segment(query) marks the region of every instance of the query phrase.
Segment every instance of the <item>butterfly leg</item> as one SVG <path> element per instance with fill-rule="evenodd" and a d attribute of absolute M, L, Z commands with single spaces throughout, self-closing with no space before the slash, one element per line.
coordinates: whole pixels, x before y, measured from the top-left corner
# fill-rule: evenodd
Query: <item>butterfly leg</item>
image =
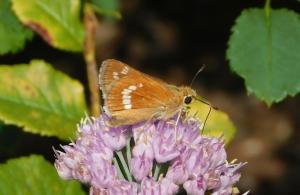
<path fill-rule="evenodd" d="M 153 118 L 148 119 L 147 122 L 146 120 L 144 124 L 145 124 L 143 129 L 145 132 L 145 130 L 150 128 L 151 127 L 151 123 L 153 120 Z"/>
<path fill-rule="evenodd" d="M 175 137 L 174 135 L 175 139 L 175 144 L 177 141 L 177 128 L 179 121 L 180 118 L 182 114 L 182 109 L 180 109 L 178 113 L 178 114 L 175 124 L 174 128 L 175 132 Z"/>
<path fill-rule="evenodd" d="M 144 135 L 142 139 L 144 139 L 145 142 L 147 142 L 147 134 L 148 133 L 152 134 L 154 132 L 150 131 L 146 131 L 148 130 L 149 130 L 152 124 L 151 123 L 153 119 L 151 118 L 147 120 L 148 121 L 143 122 L 142 126 L 142 130 L 141 128 L 137 133 L 139 134 L 135 137 L 137 137 L 141 138 L 141 134 L 145 134 Z M 146 133 L 144 132 L 148 132 Z"/>

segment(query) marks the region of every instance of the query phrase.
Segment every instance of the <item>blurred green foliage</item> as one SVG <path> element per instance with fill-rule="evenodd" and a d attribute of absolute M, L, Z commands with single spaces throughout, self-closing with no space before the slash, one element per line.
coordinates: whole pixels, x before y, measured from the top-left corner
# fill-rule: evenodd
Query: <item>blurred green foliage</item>
<path fill-rule="evenodd" d="M 31 40 L 33 36 L 33 33 L 31 29 L 27 28 L 24 26 L 22 24 L 18 19 L 12 9 L 10 0 L 1 0 L 0 3 L 0 43 L 1 41 L 0 48 L 0 54 L 10 53 L 8 52 L 14 53 L 23 49 L 27 40 Z"/>
<path fill-rule="evenodd" d="M 119 19 L 121 18 L 121 15 L 119 11 L 119 1 L 117 0 L 91 0 L 91 2 L 94 8 L 97 13 L 102 14 L 107 17 L 113 17 Z"/>
<path fill-rule="evenodd" d="M 9 160 L 7 163 L 0 165 L 0 194 L 3 195 L 55 195 L 53 194 L 62 195 L 81 195 L 86 194 L 82 191 L 81 186 L 78 182 L 74 181 L 64 181 L 59 178 L 55 169 L 52 164 L 43 159 L 43 157 L 35 155 L 32 155 L 28 157 L 24 157 L 16 159 Z"/>
<path fill-rule="evenodd" d="M 0 123 L 0 135 L 4 130 L 4 124 L 1 120 Z"/>
<path fill-rule="evenodd" d="M 194 101 L 190 106 L 190 109 L 188 113 L 191 116 L 195 116 L 202 122 L 203 126 L 202 125 L 203 128 L 201 132 L 203 135 L 217 137 L 222 137 L 222 139 L 224 139 L 226 144 L 230 142 L 234 137 L 236 130 L 236 128 L 226 113 L 222 112 L 222 111 L 211 108 L 211 112 L 209 112 L 210 108 L 210 106 L 198 101 Z"/>

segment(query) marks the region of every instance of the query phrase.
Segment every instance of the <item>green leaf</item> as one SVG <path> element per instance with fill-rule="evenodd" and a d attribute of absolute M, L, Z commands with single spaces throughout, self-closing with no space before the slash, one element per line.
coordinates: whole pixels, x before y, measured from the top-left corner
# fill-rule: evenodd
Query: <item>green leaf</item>
<path fill-rule="evenodd" d="M 121 15 L 119 11 L 119 1 L 117 0 L 91 0 L 91 2 L 93 6 L 94 10 L 100 14 L 107 16 L 113 17 L 119 19 L 121 19 Z"/>
<path fill-rule="evenodd" d="M 194 101 L 194 102 L 190 104 L 190 108 L 188 112 L 189 116 L 195 116 L 202 122 L 206 121 L 205 120 L 207 116 L 208 117 L 203 130 L 202 134 L 205 135 L 209 136 L 218 137 L 223 136 L 224 140 L 225 138 L 225 143 L 228 144 L 233 138 L 235 134 L 236 130 L 235 126 L 234 125 L 230 119 L 227 114 L 219 110 L 211 109 L 210 115 L 209 112 L 209 106 L 203 103 L 198 101 Z"/>
<path fill-rule="evenodd" d="M 40 60 L 32 60 L 29 65 L 0 66 L 0 119 L 9 124 L 24 126 L 25 131 L 50 136 L 56 136 L 63 139 L 68 139 L 74 137 L 76 129 L 76 125 L 84 115 L 86 108 L 85 100 L 82 86 L 79 82 L 72 79 L 66 75 L 55 70 L 48 64 Z"/>
<path fill-rule="evenodd" d="M 1 0 L 0 3 L 0 54 L 4 54 L 9 53 L 9 52 L 14 53 L 20 50 L 24 47 L 26 41 L 29 40 L 33 37 L 33 34 L 31 30 L 23 26 L 19 21 L 14 13 L 11 8 L 11 4 L 10 0 Z"/>
<path fill-rule="evenodd" d="M 33 156 L 26 157 L 10 160 L 5 164 L 0 165 L 0 194 L 5 195 L 70 195 L 83 195 L 85 194 L 81 188 L 81 186 L 78 182 L 74 181 L 64 181 L 60 179 L 54 167 L 40 156 L 32 155 Z"/>
<path fill-rule="evenodd" d="M 244 78 L 248 92 L 253 93 L 259 98 L 264 101 L 269 105 L 274 102 L 278 102 L 282 100 L 288 95 L 294 96 L 300 89 L 300 79 L 299 75 L 300 69 L 300 24 L 299 15 L 295 12 L 284 9 L 276 10 L 270 10 L 270 16 L 267 17 L 263 9 L 250 9 L 242 12 L 241 16 L 238 17 L 232 30 L 232 34 L 229 41 L 229 47 L 227 51 L 227 56 L 230 61 L 231 69 Z"/>
<path fill-rule="evenodd" d="M 30 27 L 38 33 L 46 41 L 54 47 L 65 50 L 74 51 L 82 51 L 83 47 L 84 35 L 84 28 L 80 20 L 80 14 L 81 0 L 25 0 L 12 0 L 13 4 L 13 9 L 22 22 L 26 25 Z"/>

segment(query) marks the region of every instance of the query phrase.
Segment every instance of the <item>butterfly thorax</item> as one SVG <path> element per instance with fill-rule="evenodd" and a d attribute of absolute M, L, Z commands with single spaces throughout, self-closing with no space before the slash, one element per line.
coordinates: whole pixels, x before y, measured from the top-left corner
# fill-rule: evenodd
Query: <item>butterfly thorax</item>
<path fill-rule="evenodd" d="M 162 116 L 159 118 L 163 118 L 165 119 L 169 118 L 173 116 L 180 111 L 185 109 L 189 103 L 190 104 L 193 101 L 197 94 L 196 94 L 195 90 L 191 89 L 191 88 L 186 86 L 178 87 L 172 85 L 168 85 L 168 87 L 173 93 L 172 99 L 171 97 L 170 100 L 166 102 L 166 108 L 164 113 L 161 113 Z"/>

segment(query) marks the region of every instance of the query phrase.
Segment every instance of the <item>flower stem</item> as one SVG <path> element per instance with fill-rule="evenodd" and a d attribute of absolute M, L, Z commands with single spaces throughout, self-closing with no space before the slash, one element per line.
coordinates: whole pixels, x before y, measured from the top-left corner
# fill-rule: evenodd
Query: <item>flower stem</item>
<path fill-rule="evenodd" d="M 125 179 L 125 178 L 122 172 L 118 162 L 115 156 L 113 159 L 114 166 L 115 165 L 116 166 L 119 178 L 124 179 Z"/>
<path fill-rule="evenodd" d="M 133 182 L 132 177 L 129 170 L 126 162 L 122 153 L 122 151 L 120 151 L 116 152 L 116 153 L 119 158 L 124 170 L 127 177 L 128 181 L 132 182 L 132 180 Z"/>
<path fill-rule="evenodd" d="M 156 163 L 154 173 L 154 178 L 156 182 L 158 179 L 159 174 L 161 167 L 161 165 L 157 164 Z"/>
<path fill-rule="evenodd" d="M 84 46 L 84 56 L 86 63 L 87 73 L 88 83 L 90 94 L 90 110 L 92 115 L 96 117 L 100 116 L 100 97 L 98 83 L 98 74 L 96 65 L 95 50 L 95 36 L 97 24 L 97 19 L 92 8 L 91 9 L 90 5 L 86 4 L 84 8 L 84 22 L 86 33 L 85 41 Z"/>
<path fill-rule="evenodd" d="M 130 164 L 131 160 L 131 148 L 130 143 L 131 139 L 129 139 L 127 144 L 126 147 L 126 156 L 129 167 L 129 171 L 131 172 L 131 168 Z"/>

